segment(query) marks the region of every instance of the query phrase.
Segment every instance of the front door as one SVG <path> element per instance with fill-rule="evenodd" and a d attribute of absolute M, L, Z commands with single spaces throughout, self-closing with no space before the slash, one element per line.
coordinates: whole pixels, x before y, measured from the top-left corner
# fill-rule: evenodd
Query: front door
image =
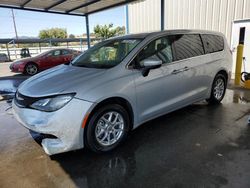
<path fill-rule="evenodd" d="M 61 51 L 61 58 L 62 62 L 61 60 L 60 64 L 65 63 L 69 63 L 72 59 L 73 55 L 71 51 L 64 49 L 62 50 Z"/>
<path fill-rule="evenodd" d="M 155 117 L 166 113 L 177 107 L 176 105 L 182 105 L 179 103 L 182 99 L 183 93 L 185 93 L 187 88 L 186 89 L 185 81 L 189 72 L 188 68 L 186 67 L 184 63 L 173 63 L 172 43 L 170 37 L 165 36 L 150 42 L 135 58 L 140 67 L 146 59 L 152 58 L 161 60 L 163 63 L 161 67 L 157 69 L 152 69 L 147 76 L 144 77 L 141 72 L 141 69 L 135 69 L 135 81 L 137 97 L 137 110 L 140 122 L 144 122 Z"/>
<path fill-rule="evenodd" d="M 54 50 L 52 54 L 52 56 L 50 56 L 50 61 L 51 67 L 57 66 L 58 65 L 62 63 L 62 57 L 61 50 Z"/>

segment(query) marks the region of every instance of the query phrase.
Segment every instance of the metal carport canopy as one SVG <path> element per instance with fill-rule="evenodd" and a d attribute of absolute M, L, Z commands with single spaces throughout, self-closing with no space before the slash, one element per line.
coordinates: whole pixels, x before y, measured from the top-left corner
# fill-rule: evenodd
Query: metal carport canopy
<path fill-rule="evenodd" d="M 97 12 L 118 6 L 126 4 L 137 0 L 0 0 L 0 8 L 7 8 L 23 10 L 50 13 L 69 15 L 80 16 L 85 16 L 86 18 L 86 29 L 88 40 L 88 47 L 90 46 L 89 27 L 88 15 Z"/>

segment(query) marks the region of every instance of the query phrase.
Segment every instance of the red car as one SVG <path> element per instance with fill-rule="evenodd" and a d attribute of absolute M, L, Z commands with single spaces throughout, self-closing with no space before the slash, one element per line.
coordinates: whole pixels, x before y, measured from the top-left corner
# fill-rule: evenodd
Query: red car
<path fill-rule="evenodd" d="M 11 64 L 9 68 L 13 72 L 18 72 L 30 75 L 34 75 L 40 71 L 45 70 L 58 65 L 68 63 L 82 52 L 70 49 L 54 49 L 40 54 L 34 57 L 24 58 L 16 61 Z"/>

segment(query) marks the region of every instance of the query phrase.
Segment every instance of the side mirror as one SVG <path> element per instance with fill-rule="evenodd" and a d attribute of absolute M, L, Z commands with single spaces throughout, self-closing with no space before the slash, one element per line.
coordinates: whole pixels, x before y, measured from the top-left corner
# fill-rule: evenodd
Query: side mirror
<path fill-rule="evenodd" d="M 156 69 L 160 67 L 161 67 L 162 63 L 162 61 L 158 59 L 153 58 L 149 58 L 144 60 L 140 63 L 143 68 L 142 70 L 142 74 L 144 77 L 148 76 L 150 70 L 152 69 Z"/>

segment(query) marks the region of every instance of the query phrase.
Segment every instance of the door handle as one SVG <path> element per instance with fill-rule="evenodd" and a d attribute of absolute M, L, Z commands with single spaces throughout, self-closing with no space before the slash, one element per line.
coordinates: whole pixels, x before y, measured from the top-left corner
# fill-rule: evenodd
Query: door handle
<path fill-rule="evenodd" d="M 187 66 L 183 68 L 183 71 L 188 71 L 189 69 Z"/>
<path fill-rule="evenodd" d="M 180 70 L 182 69 L 176 69 L 178 70 L 173 70 L 171 74 L 177 74 L 183 71 Z"/>
<path fill-rule="evenodd" d="M 190 70 L 189 69 L 188 67 L 183 67 L 185 68 L 177 69 L 173 70 L 171 74 L 176 74 L 186 71 Z"/>

